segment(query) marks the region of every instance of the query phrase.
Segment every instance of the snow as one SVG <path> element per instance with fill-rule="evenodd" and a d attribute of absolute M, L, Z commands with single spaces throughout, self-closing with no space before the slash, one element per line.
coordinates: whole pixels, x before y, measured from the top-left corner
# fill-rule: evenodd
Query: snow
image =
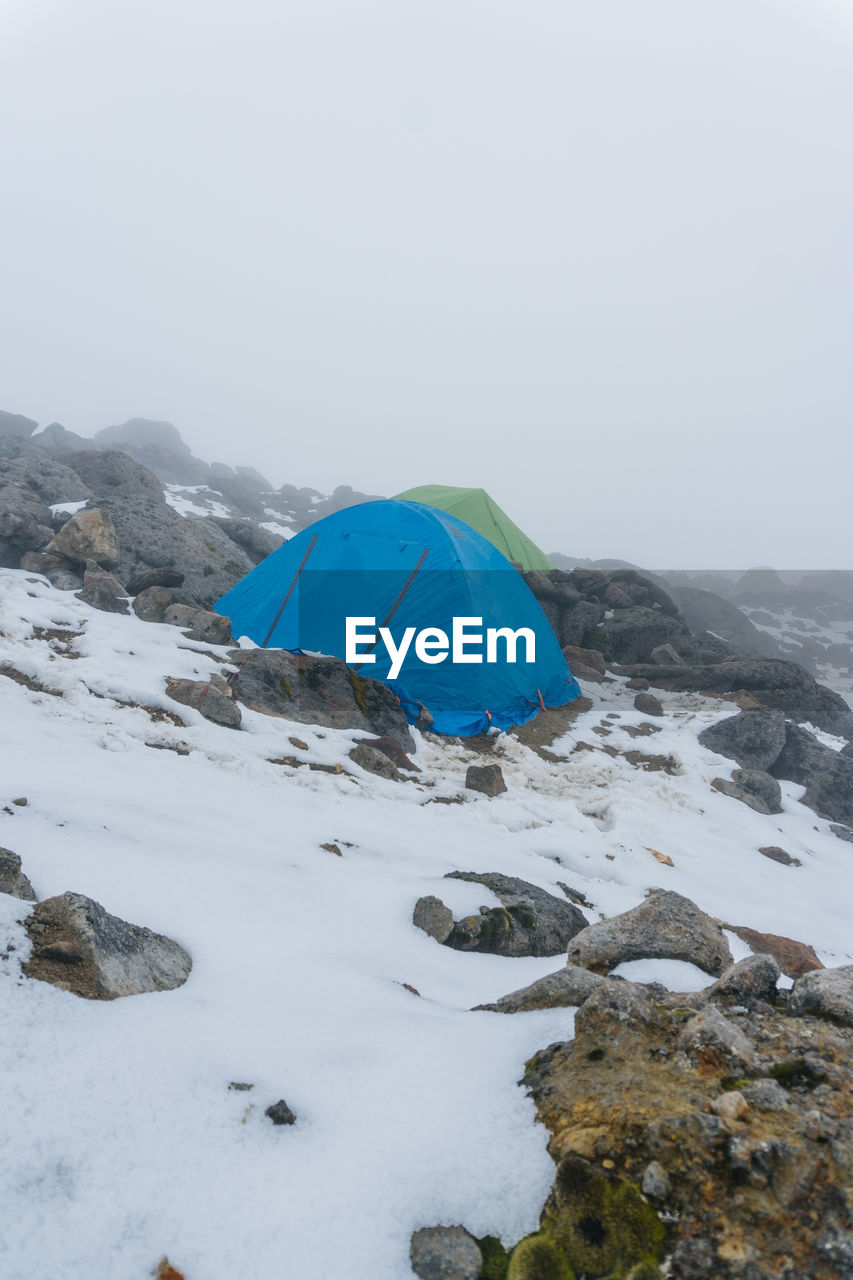
<path fill-rule="evenodd" d="M 172 484 L 164 484 L 164 494 L 166 502 L 182 516 L 219 517 L 229 517 L 234 513 L 222 500 L 223 495 L 205 485 L 193 486 L 183 486 Z"/>
<path fill-rule="evenodd" d="M 275 521 L 271 520 L 269 521 L 261 522 L 260 526 L 272 533 L 281 537 L 286 541 L 295 536 L 295 529 Z"/>
<path fill-rule="evenodd" d="M 732 711 L 730 705 L 690 694 L 660 694 L 666 715 L 647 739 L 626 732 L 644 721 L 621 682 L 585 688 L 595 704 L 553 749 L 569 755 L 554 764 L 505 735 L 496 747 L 509 791 L 492 799 L 464 791 L 465 769 L 479 758 L 469 745 L 417 737 L 418 776 L 402 784 L 356 772 L 346 756 L 356 734 L 290 723 L 244 710 L 244 731 L 225 731 L 165 697 L 165 676 L 205 678 L 228 653 L 190 642 L 179 629 L 97 611 L 25 573 L 0 569 L 0 659 L 61 696 L 0 680 L 0 845 L 16 851 L 40 898 L 71 890 L 89 895 L 117 915 L 177 939 L 194 960 L 184 987 L 105 1003 L 89 1002 L 19 975 L 28 904 L 0 896 L 0 1070 L 5 1085 L 0 1120 L 0 1275 L 38 1280 L 148 1275 L 163 1253 L 192 1280 L 283 1274 L 314 1280 L 409 1280 L 408 1243 L 413 1229 L 443 1221 L 513 1241 L 534 1228 L 554 1174 L 543 1131 L 518 1080 L 533 1051 L 572 1036 L 572 1009 L 505 1015 L 469 1011 L 561 967 L 563 958 L 518 959 L 459 953 L 439 945 L 410 923 L 416 898 L 435 893 L 459 915 L 496 901 L 487 889 L 443 876 L 455 869 L 518 875 L 562 897 L 561 880 L 593 901 L 590 920 L 633 907 L 653 885 L 676 889 L 721 920 L 810 941 L 827 965 L 850 963 L 850 848 L 798 801 L 803 789 L 783 782 L 783 813 L 767 818 L 709 787 L 729 763 L 699 745 L 697 732 Z M 709 980 L 690 964 L 641 960 L 619 968 L 625 976 L 695 991 Z M 678 772 L 643 771 L 602 746 L 674 757 Z M 263 1110 L 283 1096 L 299 1118 L 294 1128 L 274 1128 Z M 269 763 L 283 754 L 353 770 L 333 775 Z M 780 844 L 804 864 L 786 868 L 757 853 L 765 844 Z M 33 628 L 67 629 L 77 659 L 65 657 L 59 640 L 34 636 Z M 176 711 L 185 726 L 152 720 L 145 707 Z M 250 1093 L 228 1091 L 231 1080 L 254 1083 Z M 746 947 L 730 933 L 736 959 Z M 319 848 L 334 840 L 343 857 Z"/>
<path fill-rule="evenodd" d="M 85 499 L 81 501 L 51 504 L 49 509 L 52 515 L 63 514 L 71 516 L 87 506 L 88 500 Z"/>

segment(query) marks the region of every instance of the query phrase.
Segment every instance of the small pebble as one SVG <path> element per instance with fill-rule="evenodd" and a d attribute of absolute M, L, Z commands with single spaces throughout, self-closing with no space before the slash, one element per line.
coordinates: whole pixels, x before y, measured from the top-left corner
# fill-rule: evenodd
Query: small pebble
<path fill-rule="evenodd" d="M 283 1099 L 280 1100 L 266 1109 L 265 1115 L 269 1117 L 275 1126 L 292 1125 L 296 1122 L 296 1117 Z"/>

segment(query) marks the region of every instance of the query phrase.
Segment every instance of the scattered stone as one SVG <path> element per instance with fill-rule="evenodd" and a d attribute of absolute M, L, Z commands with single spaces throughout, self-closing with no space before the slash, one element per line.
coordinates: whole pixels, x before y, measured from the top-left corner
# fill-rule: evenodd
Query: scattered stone
<path fill-rule="evenodd" d="M 735 760 L 741 767 L 751 770 L 769 770 L 777 759 L 785 745 L 786 737 L 785 714 L 780 710 L 769 706 L 754 710 L 741 711 L 738 715 L 728 717 L 703 731 L 699 736 L 700 743 L 717 754 Z"/>
<path fill-rule="evenodd" d="M 507 791 L 507 789 L 500 766 L 495 764 L 481 766 L 471 765 L 467 768 L 465 784 L 466 788 L 493 797 Z"/>
<path fill-rule="evenodd" d="M 737 769 L 733 771 L 731 780 L 720 778 L 713 779 L 711 785 L 714 790 L 743 802 L 757 812 L 769 815 L 782 812 L 781 789 L 778 782 L 770 774 L 760 770 Z"/>
<path fill-rule="evenodd" d="M 806 974 L 796 980 L 790 995 L 788 1009 L 794 1015 L 811 1014 L 853 1027 L 853 964 L 830 969 L 823 969 Z"/>
<path fill-rule="evenodd" d="M 15 798 L 11 801 L 15 806 L 22 807 L 28 806 L 28 798 L 24 796 Z"/>
<path fill-rule="evenodd" d="M 527 986 L 503 996 L 495 1002 L 476 1006 L 475 1011 L 492 1011 L 506 1014 L 536 1010 L 566 1007 L 580 1007 L 604 984 L 615 981 L 576 966 L 569 966 L 533 982 Z"/>
<path fill-rule="evenodd" d="M 636 710 L 643 714 L 657 716 L 663 716 L 664 712 L 663 707 L 659 699 L 654 695 L 648 692 L 641 692 L 636 694 L 633 705 Z"/>
<path fill-rule="evenodd" d="M 98 507 L 78 511 L 68 519 L 46 548 L 48 552 L 63 556 L 72 561 L 85 564 L 89 559 L 109 568 L 116 565 L 119 559 L 119 544 L 115 528 L 109 514 Z"/>
<path fill-rule="evenodd" d="M 782 936 L 759 932 L 748 927 L 725 924 L 725 928 L 733 932 L 757 954 L 770 956 L 776 961 L 783 973 L 792 978 L 798 978 L 811 971 L 824 968 L 811 945 Z"/>
<path fill-rule="evenodd" d="M 363 742 L 362 742 L 352 748 L 348 754 L 350 759 L 357 765 L 368 772 L 386 779 L 396 781 L 401 781 L 400 773 L 388 755 Z"/>
<path fill-rule="evenodd" d="M 641 1188 L 644 1195 L 653 1200 L 664 1201 L 668 1198 L 671 1192 L 671 1182 L 663 1166 L 657 1161 L 652 1161 L 646 1167 L 643 1173 Z"/>
<path fill-rule="evenodd" d="M 452 911 L 438 898 L 432 895 L 428 895 L 420 898 L 416 903 L 413 914 L 413 923 L 419 928 L 440 943 L 445 943 L 452 932 L 454 924 Z"/>
<path fill-rule="evenodd" d="M 84 998 L 108 1000 L 144 992 L 170 990 L 182 985 L 189 975 L 193 963 L 186 951 L 173 940 L 109 914 L 100 904 L 82 895 L 67 893 L 39 902 L 25 923 L 32 945 L 32 955 L 22 969 L 28 977 L 47 982 Z"/>
<path fill-rule="evenodd" d="M 701 1066 L 711 1070 L 733 1073 L 752 1070 L 755 1065 L 755 1053 L 745 1034 L 733 1023 L 711 1005 L 689 1019 L 678 1039 L 678 1047 L 692 1055 Z"/>
<path fill-rule="evenodd" d="M 299 738 L 292 736 L 288 738 L 289 743 L 296 748 L 304 751 L 308 750 L 308 744 Z"/>
<path fill-rule="evenodd" d="M 771 1004 L 775 997 L 780 968 L 775 958 L 770 954 L 754 954 L 730 966 L 706 992 L 707 998 L 750 1007 L 758 1000 Z"/>
<path fill-rule="evenodd" d="M 745 1120 L 749 1112 L 749 1104 L 740 1091 L 735 1090 L 723 1094 L 711 1102 L 711 1111 L 729 1125 Z"/>
<path fill-rule="evenodd" d="M 334 657 L 318 657 L 279 650 L 232 650 L 230 660 L 240 668 L 232 686 L 236 698 L 252 710 L 298 722 L 325 727 L 368 731 L 379 737 L 393 736 L 407 752 L 414 747 L 407 721 L 398 700 L 388 686 L 350 670 L 342 660 Z"/>
<path fill-rule="evenodd" d="M 397 739 L 389 735 L 367 739 L 356 739 L 354 744 L 367 746 L 386 755 L 398 769 L 403 769 L 415 772 L 419 772 L 418 768 L 411 760 Z M 293 739 L 289 740 L 296 745 Z"/>
<path fill-rule="evenodd" d="M 333 854 L 339 857 L 343 857 L 342 851 L 337 843 L 333 842 L 327 842 L 320 844 L 320 848 L 325 851 Z"/>
<path fill-rule="evenodd" d="M 590 910 L 594 910 L 594 905 L 585 894 L 572 888 L 562 881 L 557 881 L 558 886 L 569 900 L 579 906 Z"/>
<path fill-rule="evenodd" d="M 598 973 L 606 973 L 625 961 L 647 958 L 670 958 L 692 963 L 717 977 L 733 963 L 728 944 L 720 927 L 690 900 L 674 892 L 656 889 L 650 892 L 645 901 L 627 912 L 585 927 L 572 938 L 568 949 L 567 964 L 580 966 Z"/>
<path fill-rule="evenodd" d="M 234 729 L 240 729 L 242 721 L 242 715 L 239 707 L 232 698 L 225 682 L 221 677 L 215 675 L 208 681 L 195 681 L 166 677 L 166 693 L 172 699 L 197 711 L 206 719 L 216 724 Z"/>
<path fill-rule="evenodd" d="M 413 1272 L 422 1280 L 476 1280 L 480 1276 L 483 1259 L 480 1248 L 472 1236 L 461 1226 L 439 1227 L 417 1229 L 411 1237 L 410 1255 Z"/>
<path fill-rule="evenodd" d="M 228 1087 L 229 1091 L 246 1092 L 251 1091 L 254 1087 L 253 1083 L 231 1081 Z"/>
<path fill-rule="evenodd" d="M 640 677 L 627 679 L 625 687 L 632 690 L 648 691 L 650 687 L 650 683 L 648 679 Z"/>
<path fill-rule="evenodd" d="M 668 855 L 653 848 L 647 847 L 648 851 L 652 854 L 657 861 L 663 865 L 671 867 L 675 866 L 673 859 Z"/>
<path fill-rule="evenodd" d="M 446 945 L 458 950 L 517 956 L 551 956 L 564 952 L 570 939 L 586 926 L 586 920 L 577 907 L 524 880 L 495 873 L 457 872 L 448 873 L 448 877 L 484 885 L 498 897 L 502 905 L 496 908 L 481 907 L 478 915 L 467 917 L 456 923 Z"/>
<path fill-rule="evenodd" d="M 283 1098 L 268 1107 L 264 1114 L 271 1119 L 274 1125 L 279 1126 L 289 1126 L 296 1123 L 296 1116 L 289 1107 Z"/>
<path fill-rule="evenodd" d="M 764 1079 L 748 1083 L 742 1090 L 742 1095 L 749 1105 L 759 1110 L 770 1112 L 784 1110 L 789 1106 L 788 1094 L 775 1079 Z"/>
<path fill-rule="evenodd" d="M 38 898 L 29 880 L 22 870 L 20 856 L 10 850 L 0 847 L 0 893 L 9 895 L 24 901 L 35 902 Z"/>
<path fill-rule="evenodd" d="M 801 866 L 802 864 L 800 860 L 788 854 L 785 850 L 778 846 L 765 846 L 759 848 L 758 852 L 762 855 L 780 864 L 790 866 Z"/>

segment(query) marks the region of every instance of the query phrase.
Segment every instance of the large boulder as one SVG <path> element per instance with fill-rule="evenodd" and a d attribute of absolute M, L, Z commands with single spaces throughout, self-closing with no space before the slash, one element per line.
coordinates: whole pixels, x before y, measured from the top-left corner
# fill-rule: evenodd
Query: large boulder
<path fill-rule="evenodd" d="M 75 470 L 62 461 L 55 458 L 40 445 L 40 437 L 35 441 L 18 438 L 4 438 L 0 435 L 0 485 L 11 484 L 48 506 L 55 504 L 83 502 L 92 497 L 92 492 Z"/>
<path fill-rule="evenodd" d="M 145 496 L 160 504 L 165 504 L 165 497 L 161 483 L 151 471 L 122 451 L 90 449 L 64 455 L 63 462 L 77 473 L 98 500 L 119 496 Z"/>
<path fill-rule="evenodd" d="M 190 957 L 179 944 L 142 926 L 134 925 L 108 913 L 100 904 L 80 894 L 67 893 L 38 903 L 26 921 L 26 929 L 32 944 L 31 956 L 22 969 L 28 977 L 44 981 L 85 998 L 106 1000 L 146 992 L 169 990 L 181 986 L 189 975 L 192 965 Z"/>
<path fill-rule="evenodd" d="M 796 724 L 787 724 L 784 747 L 770 769 L 775 778 L 794 782 L 807 788 L 801 801 L 820 816 L 834 821 L 853 826 L 853 757 L 846 753 L 836 751 L 819 742 L 811 733 Z"/>
<path fill-rule="evenodd" d="M 456 923 L 446 942 L 452 949 L 513 956 L 552 956 L 564 952 L 570 940 L 587 926 L 586 919 L 575 905 L 521 879 L 497 873 L 456 872 L 447 873 L 449 878 L 480 884 L 490 889 L 499 899 L 502 905 L 498 908 L 481 907 L 479 914 L 467 917 Z"/>
<path fill-rule="evenodd" d="M 537 980 L 525 987 L 510 993 L 491 1003 L 476 1006 L 475 1011 L 486 1010 L 505 1014 L 563 1007 L 579 1007 L 597 991 L 601 985 L 617 981 L 578 966 L 568 966 Z"/>
<path fill-rule="evenodd" d="M 783 657 L 773 637 L 758 629 L 738 607 L 711 591 L 680 585 L 673 593 L 682 614 L 691 629 L 712 632 L 726 642 L 734 656 L 745 658 Z"/>
<path fill-rule="evenodd" d="M 6 435 L 25 438 L 31 436 L 38 426 L 37 422 L 22 415 L 0 410 L 0 436 Z"/>
<path fill-rule="evenodd" d="M 211 517 L 212 521 L 249 557 L 253 564 L 259 563 L 283 544 L 284 539 L 250 520 L 241 520 L 223 517 Z"/>
<path fill-rule="evenodd" d="M 723 720 L 703 731 L 699 736 L 700 743 L 716 753 L 734 760 L 745 769 L 769 770 L 786 744 L 785 713 L 777 708 L 766 707 L 752 710 L 746 710 Z"/>
<path fill-rule="evenodd" d="M 69 518 L 46 548 L 47 552 L 62 556 L 78 564 L 93 561 L 105 567 L 114 567 L 119 561 L 119 544 L 114 525 L 108 513 L 98 508 L 87 508 L 76 513 Z"/>
<path fill-rule="evenodd" d="M 378 736 L 391 735 L 407 750 L 413 749 L 414 745 L 405 716 L 396 697 L 386 685 L 354 673 L 337 657 L 318 657 L 279 650 L 252 649 L 231 651 L 230 659 L 240 670 L 231 683 L 235 698 L 252 710 L 298 722 L 342 729 L 366 730 Z"/>
<path fill-rule="evenodd" d="M 70 452 L 75 452 L 92 447 L 93 441 L 67 429 L 61 423 L 53 422 L 37 434 L 35 442 L 41 448 L 54 455 Z"/>
<path fill-rule="evenodd" d="M 677 692 L 695 692 L 720 696 L 746 691 L 762 706 L 779 708 L 790 719 L 799 723 L 807 721 L 828 732 L 853 738 L 853 712 L 841 696 L 820 684 L 799 665 L 781 660 L 765 659 L 724 661 L 703 666 L 660 666 L 652 663 L 632 664 L 621 667 L 620 674 L 645 678 L 655 687 Z"/>
<path fill-rule="evenodd" d="M 717 977 L 733 963 L 729 947 L 721 928 L 690 900 L 675 892 L 653 889 L 641 904 L 619 915 L 587 926 L 572 939 L 568 946 L 567 964 L 583 967 L 605 975 L 622 962 L 647 958 L 671 958 L 691 963 Z"/>
<path fill-rule="evenodd" d="M 194 457 L 175 427 L 169 422 L 137 418 L 100 430 L 95 437 L 95 446 L 100 449 L 121 450 L 153 472 L 161 482 L 183 485 L 208 484 L 210 469 L 206 463 Z"/>
<path fill-rule="evenodd" d="M 807 973 L 795 982 L 789 1001 L 789 1011 L 795 1015 L 812 1014 L 853 1027 L 853 964 L 836 968 L 823 969 Z"/>

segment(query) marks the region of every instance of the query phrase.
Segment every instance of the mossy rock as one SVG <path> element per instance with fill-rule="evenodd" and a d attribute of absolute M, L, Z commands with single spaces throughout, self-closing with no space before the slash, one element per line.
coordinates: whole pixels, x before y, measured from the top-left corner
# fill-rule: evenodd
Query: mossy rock
<path fill-rule="evenodd" d="M 563 1250 L 549 1234 L 541 1232 L 525 1237 L 514 1249 L 510 1258 L 507 1280 L 575 1280 L 575 1273 L 569 1263 Z"/>
<path fill-rule="evenodd" d="M 507 1276 L 509 1264 L 509 1254 L 499 1238 L 492 1236 L 486 1236 L 476 1241 L 480 1249 L 483 1260 L 478 1280 L 507 1280 Z"/>
<path fill-rule="evenodd" d="M 663 1258 L 666 1231 L 657 1214 L 642 1198 L 638 1189 L 631 1183 L 612 1175 L 597 1171 L 588 1161 L 576 1156 L 568 1156 L 559 1165 L 554 1186 L 543 1215 L 541 1232 L 550 1236 L 560 1247 L 576 1272 L 593 1277 L 606 1277 L 610 1280 L 624 1280 L 636 1274 L 638 1280 L 647 1280 L 643 1272 L 635 1273 L 631 1270 L 640 1266 L 653 1268 Z"/>
<path fill-rule="evenodd" d="M 364 716 L 368 714 L 367 698 L 364 680 L 354 671 L 348 668 L 348 674 L 352 689 L 355 701 Z"/>

